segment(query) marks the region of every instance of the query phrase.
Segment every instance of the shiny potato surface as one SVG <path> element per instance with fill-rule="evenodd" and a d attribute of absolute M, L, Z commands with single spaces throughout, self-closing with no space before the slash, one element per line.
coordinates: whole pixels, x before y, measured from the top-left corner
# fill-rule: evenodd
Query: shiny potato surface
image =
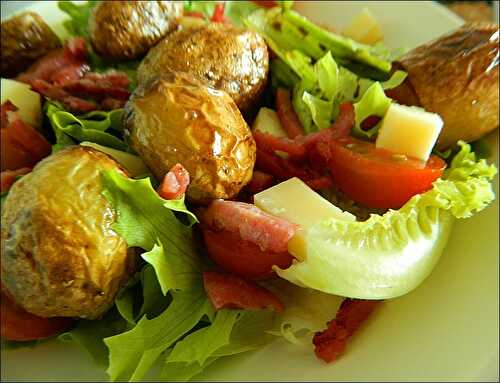
<path fill-rule="evenodd" d="M 499 25 L 490 23 L 474 23 L 465 25 L 450 33 L 411 51 L 400 59 L 399 63 L 408 73 L 408 80 L 421 106 L 427 110 L 440 114 L 444 121 L 444 126 L 438 141 L 438 148 L 443 149 L 455 145 L 458 140 L 474 141 L 499 126 Z"/>
<path fill-rule="evenodd" d="M 136 58 L 144 54 L 162 38 L 168 33 L 176 28 L 183 12 L 183 3 L 178 1 L 101 1 L 92 11 L 89 21 L 89 31 L 91 43 L 95 51 L 103 57 L 114 60 L 127 60 Z"/>
<path fill-rule="evenodd" d="M 131 146 L 142 158 L 146 164 L 158 179 L 162 179 L 173 165 L 180 162 L 188 171 L 192 180 L 187 191 L 187 199 L 201 205 L 218 198 L 230 198 L 236 195 L 251 178 L 256 155 L 256 145 L 250 130 L 234 102 L 228 94 L 208 87 L 186 73 L 166 72 L 161 76 L 138 87 L 125 107 L 124 121 L 125 135 Z"/>
<path fill-rule="evenodd" d="M 216 89 L 224 90 L 231 96 L 244 115 L 251 113 L 256 107 L 266 84 L 269 66 L 269 60 L 267 46 L 263 38 L 255 32 L 221 23 L 211 23 L 179 30 L 166 37 L 156 46 L 150 50 L 138 69 L 138 82 L 142 83 L 155 76 L 169 69 L 175 71 L 188 72 L 206 84 Z"/>
<path fill-rule="evenodd" d="M 73 146 L 48 157 L 39 163 L 32 172 L 16 182 L 10 190 L 2 209 L 1 244 L 1 277 L 3 288 L 26 310 L 41 317 L 64 316 L 92 319 L 98 318 L 110 308 L 119 289 L 126 281 L 133 268 L 133 260 L 127 253 L 127 244 L 111 227 L 116 219 L 115 212 L 102 194 L 101 171 L 112 169 L 122 171 L 118 164 L 105 154 L 86 147 Z"/>
<path fill-rule="evenodd" d="M 61 46 L 60 40 L 39 15 L 33 12 L 25 12 L 1 22 L 1 77 L 12 77 L 28 68 L 34 61 L 47 53 L 51 50 Z"/>

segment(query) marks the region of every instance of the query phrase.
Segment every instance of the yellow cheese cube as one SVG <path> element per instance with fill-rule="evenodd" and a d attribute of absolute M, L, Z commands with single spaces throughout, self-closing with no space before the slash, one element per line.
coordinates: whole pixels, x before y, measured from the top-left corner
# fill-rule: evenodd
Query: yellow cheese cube
<path fill-rule="evenodd" d="M 392 102 L 382 122 L 376 142 L 376 147 L 385 149 L 395 153 L 404 155 L 425 161 L 427 161 L 440 133 L 444 123 L 438 114 L 427 112 L 421 108 L 401 105 Z"/>
<path fill-rule="evenodd" d="M 364 8 L 351 22 L 342 32 L 346 36 L 352 38 L 352 39 L 364 44 L 374 44 L 383 39 L 383 33 L 381 28 L 378 22 L 373 15 L 368 9 Z"/>
<path fill-rule="evenodd" d="M 289 242 L 288 247 L 289 252 L 297 258 L 301 260 L 305 259 L 306 253 L 306 238 L 307 230 L 312 226 L 324 220 L 332 218 L 349 221 L 354 221 L 357 219 L 351 214 L 341 210 L 307 186 L 304 182 L 297 178 L 292 178 L 259 193 L 254 196 L 254 204 L 268 213 L 292 222 L 301 226 L 301 228 Z"/>
<path fill-rule="evenodd" d="M 31 90 L 29 85 L 14 80 L 1 78 L 1 101 L 2 105 L 6 101 L 10 101 L 17 107 L 20 118 L 26 123 L 36 128 L 40 128 L 42 119 L 41 102 L 41 98 L 39 94 Z"/>
<path fill-rule="evenodd" d="M 259 111 L 257 116 L 254 121 L 252 126 L 252 130 L 258 130 L 262 132 L 271 134 L 278 137 L 287 137 L 286 131 L 282 128 L 281 123 L 277 114 L 274 110 L 265 107 L 261 107 Z"/>

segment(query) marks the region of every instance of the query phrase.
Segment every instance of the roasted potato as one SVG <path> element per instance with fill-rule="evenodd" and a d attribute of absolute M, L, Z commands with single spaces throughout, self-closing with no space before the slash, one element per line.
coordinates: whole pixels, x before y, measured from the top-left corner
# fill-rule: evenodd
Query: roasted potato
<path fill-rule="evenodd" d="M 124 128 L 125 136 L 131 146 L 142 158 L 146 164 L 158 179 L 162 179 L 173 165 L 180 163 L 187 169 L 191 177 L 191 182 L 187 191 L 187 199 L 200 205 L 218 198 L 230 198 L 236 195 L 251 178 L 256 155 L 256 146 L 250 130 L 231 97 L 223 91 L 215 90 L 201 83 L 189 74 L 165 71 L 162 76 L 152 79 L 138 87 L 125 107 L 124 118 Z"/>
<path fill-rule="evenodd" d="M 33 12 L 24 12 L 5 21 L 1 22 L 1 77 L 12 77 L 25 70 L 36 60 L 51 50 L 61 46 L 60 40 L 39 15 Z"/>
<path fill-rule="evenodd" d="M 33 170 L 13 185 L 6 199 L 2 210 L 1 245 L 1 278 L 3 287 L 14 300 L 27 311 L 42 317 L 63 316 L 93 319 L 98 318 L 110 308 L 119 289 L 126 281 L 133 270 L 133 258 L 128 254 L 126 242 L 111 228 L 116 219 L 115 212 L 102 194 L 101 171 L 111 169 L 123 172 L 117 163 L 105 154 L 90 148 L 74 146 L 49 156 L 39 163 Z"/>
<path fill-rule="evenodd" d="M 499 126 L 499 30 L 497 24 L 485 23 L 465 24 L 455 31 L 411 51 L 400 59 L 396 66 L 408 71 L 408 79 L 398 88 L 387 93 L 403 104 L 423 106 L 427 110 L 440 114 L 444 121 L 444 126 L 438 141 L 438 148 L 443 149 L 455 145 L 458 140 L 474 141 Z"/>
<path fill-rule="evenodd" d="M 138 82 L 142 83 L 162 72 L 169 70 L 187 72 L 211 87 L 225 91 L 231 96 L 244 115 L 251 113 L 257 105 L 266 84 L 269 65 L 267 46 L 263 38 L 255 32 L 221 23 L 210 23 L 208 24 L 179 30 L 166 37 L 156 46 L 150 50 L 138 69 Z"/>
<path fill-rule="evenodd" d="M 162 38 L 168 33 L 176 28 L 183 12 L 183 3 L 179 1 L 101 1 L 92 11 L 89 21 L 89 32 L 91 43 L 95 51 L 101 56 L 113 60 L 129 60 L 139 57 L 144 54 Z"/>

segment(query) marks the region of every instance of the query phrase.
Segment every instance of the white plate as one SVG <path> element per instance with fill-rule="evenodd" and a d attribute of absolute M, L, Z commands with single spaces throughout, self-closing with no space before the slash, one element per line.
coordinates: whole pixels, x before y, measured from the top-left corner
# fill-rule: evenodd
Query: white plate
<path fill-rule="evenodd" d="M 416 290 L 405 296 L 386 303 L 353 339 L 346 354 L 335 364 L 327 365 L 316 359 L 310 346 L 302 348 L 278 341 L 261 350 L 217 362 L 196 380 L 218 381 L 256 380 L 279 381 L 498 381 L 499 374 L 498 363 L 499 348 L 498 317 L 498 254 L 499 248 L 498 199 L 489 208 L 470 219 L 457 222 L 445 253 L 431 276 Z M 2 353 L 1 379 L 22 381 L 35 380 L 53 381 L 88 380 L 106 380 L 105 373 L 94 366 L 88 357 L 77 348 L 53 341 L 33 349 L 24 349 Z M 387 44 L 393 47 L 404 45 L 410 48 L 457 27 L 463 21 L 433 2 L 402 2 L 388 1 L 365 3 L 380 21 L 384 30 Z M 317 21 L 341 27 L 364 6 L 362 2 L 308 2 L 297 6 L 303 13 Z M 30 6 L 51 22 L 57 21 L 60 16 L 53 3 L 39 2 Z M 2 15 L 12 11 L 12 5 L 2 1 Z M 491 142 L 498 147 L 498 132 L 492 135 Z M 495 180 L 495 190 L 498 195 L 498 176 Z M 498 149 L 493 157 L 498 166 Z"/>

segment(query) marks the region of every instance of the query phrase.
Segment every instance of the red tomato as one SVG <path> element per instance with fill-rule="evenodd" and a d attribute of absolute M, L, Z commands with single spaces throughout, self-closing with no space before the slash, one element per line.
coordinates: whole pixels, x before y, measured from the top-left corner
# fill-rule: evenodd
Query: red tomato
<path fill-rule="evenodd" d="M 225 270 L 238 275 L 253 279 L 263 279 L 273 276 L 272 266 L 276 265 L 282 268 L 287 268 L 292 264 L 293 257 L 287 252 L 276 253 L 268 251 L 262 251 L 258 245 L 248 241 L 242 240 L 240 234 L 227 231 L 214 231 L 207 229 L 203 229 L 203 234 L 207 251 L 212 259 Z"/>
<path fill-rule="evenodd" d="M 0 319 L 1 329 L 1 338 L 14 341 L 27 341 L 45 338 L 55 335 L 69 328 L 74 322 L 72 318 L 57 317 L 51 318 L 44 318 L 36 316 L 27 312 L 12 301 L 7 294 L 2 291 L 1 296 L 1 315 Z"/>
<path fill-rule="evenodd" d="M 262 7 L 271 8 L 277 6 L 277 1 L 273 0 L 253 0 L 253 2 Z"/>
<path fill-rule="evenodd" d="M 376 148 L 373 143 L 363 141 L 350 137 L 343 137 L 332 141 L 331 150 L 330 168 L 336 186 L 344 192 L 348 197 L 357 202 L 368 207 L 386 209 L 391 208 L 398 209 L 413 196 L 425 192 L 431 188 L 433 182 L 441 176 L 446 166 L 445 162 L 436 156 L 431 156 L 427 162 L 409 158 L 403 159 L 386 150 Z"/>

